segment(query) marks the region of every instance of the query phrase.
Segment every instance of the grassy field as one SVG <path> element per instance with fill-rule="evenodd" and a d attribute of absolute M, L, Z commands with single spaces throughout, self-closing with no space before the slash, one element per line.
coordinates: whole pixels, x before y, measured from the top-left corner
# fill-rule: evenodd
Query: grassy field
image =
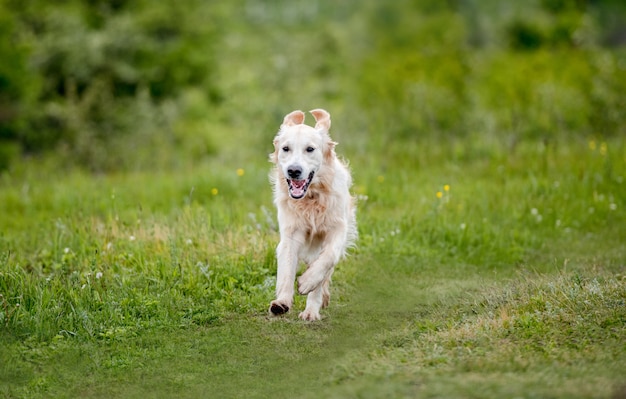
<path fill-rule="evenodd" d="M 303 323 L 293 314 L 273 320 L 265 314 L 273 293 L 277 236 L 264 156 L 244 162 L 219 161 L 188 173 L 159 173 L 96 177 L 79 173 L 14 179 L 5 175 L 2 185 L 2 329 L 2 393 L 9 397 L 106 397 L 165 396 L 268 397 L 316 396 L 320 388 L 326 397 L 607 397 L 624 383 L 626 300 L 623 163 L 626 152 L 622 141 L 564 143 L 551 148 L 535 142 L 513 154 L 493 152 L 479 159 L 464 161 L 446 159 L 446 144 L 424 143 L 428 151 L 406 147 L 368 154 L 350 153 L 350 143 L 343 140 L 342 147 L 350 156 L 360 198 L 359 217 L 361 238 L 358 249 L 337 269 L 332 303 L 321 323 Z M 386 172 L 372 165 L 388 163 Z"/>
<path fill-rule="evenodd" d="M 623 115 L 626 58 L 623 52 L 594 47 L 552 48 L 528 52 L 506 51 L 489 42 L 477 50 L 464 47 L 468 26 L 457 13 L 418 10 L 420 24 L 411 43 L 404 39 L 414 26 L 402 6 L 377 9 L 374 1 L 354 16 L 346 6 L 308 2 L 300 8 L 266 8 L 249 3 L 237 18 L 226 2 L 212 10 L 225 21 L 218 27 L 220 60 L 216 73 L 223 102 L 210 106 L 196 89 L 183 92 L 180 112 L 188 116 L 174 130 L 188 132 L 182 150 L 163 147 L 155 154 L 141 147 L 130 147 L 145 159 L 166 154 L 160 167 L 97 174 L 88 172 L 60 156 L 27 158 L 0 173 L 0 396 L 11 398 L 83 397 L 356 398 L 624 398 L 626 394 L 626 119 Z M 268 178 L 270 144 L 284 113 L 323 107 L 331 112 L 338 153 L 350 161 L 358 200 L 359 245 L 340 263 L 333 279 L 331 304 L 319 323 L 298 320 L 305 298 L 297 297 L 293 313 L 274 319 L 266 314 L 274 291 L 278 234 Z M 202 144 L 209 142 L 213 150 L 204 157 Z M 318 14 L 331 7 L 332 19 Z M 312 26 L 325 28 L 311 36 Z"/>

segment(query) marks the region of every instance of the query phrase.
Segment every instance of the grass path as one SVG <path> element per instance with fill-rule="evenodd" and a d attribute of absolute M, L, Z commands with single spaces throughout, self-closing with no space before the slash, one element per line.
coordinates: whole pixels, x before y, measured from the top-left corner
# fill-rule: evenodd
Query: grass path
<path fill-rule="evenodd" d="M 263 313 L 233 315 L 212 326 L 145 331 L 131 337 L 78 344 L 65 340 L 42 347 L 35 345 L 28 351 L 9 352 L 3 373 L 6 379 L 8 364 L 19 364 L 23 369 L 10 372 L 29 384 L 32 397 L 224 397 L 318 397 L 320 391 L 327 397 L 478 397 L 520 394 L 524 397 L 542 396 L 567 397 L 606 397 L 614 390 L 623 366 L 624 310 L 617 309 L 613 339 L 587 346 L 587 355 L 576 347 L 552 348 L 559 353 L 554 358 L 517 340 L 520 332 L 511 334 L 509 345 L 501 346 L 501 342 L 473 340 L 469 346 L 460 339 L 451 345 L 451 337 L 463 322 L 458 309 L 486 296 L 492 301 L 504 300 L 511 285 L 478 273 L 457 279 L 444 277 L 450 270 L 441 270 L 441 279 L 434 273 L 409 272 L 413 259 L 395 259 L 396 270 L 378 262 L 365 262 L 352 293 L 337 299 L 322 323 L 304 323 L 291 314 L 282 318 L 269 318 Z M 624 300 L 626 285 L 622 276 L 616 287 L 622 292 L 614 292 L 606 300 Z M 362 263 L 364 257 L 354 256 L 349 263 Z M 527 306 L 522 297 L 510 306 Z M 591 341 L 596 339 L 592 331 L 585 335 Z M 453 354 L 460 348 L 468 350 L 465 354 Z M 520 284 L 534 284 L 532 279 Z M 478 315 L 491 317 L 479 310 Z M 546 277 L 554 283 L 559 279 Z"/>
<path fill-rule="evenodd" d="M 385 289 L 378 278 L 365 277 L 356 295 L 336 300 L 323 323 L 304 323 L 293 314 L 280 318 L 271 318 L 263 313 L 234 315 L 221 321 L 216 326 L 160 330 L 143 332 L 134 337 L 78 344 L 65 341 L 54 342 L 43 351 L 26 351 L 31 358 L 24 362 L 23 353 L 11 351 L 3 356 L 21 365 L 22 371 L 10 370 L 10 360 L 5 363 L 5 378 L 19 377 L 38 391 L 34 384 L 39 384 L 40 393 L 57 397 L 259 397 L 316 397 L 314 393 L 333 381 L 332 374 L 341 372 L 341 367 L 350 365 L 355 354 L 374 353 L 381 342 L 381 337 L 414 319 L 420 308 L 424 308 L 439 295 L 437 286 L 413 280 L 405 280 L 401 284 L 388 272 L 381 277 L 394 285 L 394 290 Z M 450 282 L 446 282 L 446 296 L 455 294 Z M 458 283 L 456 293 L 464 289 L 466 284 Z"/>

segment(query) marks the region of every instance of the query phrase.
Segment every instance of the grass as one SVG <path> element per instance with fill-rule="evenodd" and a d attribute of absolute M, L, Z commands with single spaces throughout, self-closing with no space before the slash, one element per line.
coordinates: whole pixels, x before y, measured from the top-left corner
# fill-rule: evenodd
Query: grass
<path fill-rule="evenodd" d="M 423 141 L 429 151 L 416 152 L 408 145 L 389 154 L 375 153 L 369 168 L 364 155 L 349 154 L 357 183 L 361 240 L 355 252 L 339 266 L 333 291 L 333 303 L 321 323 L 303 323 L 294 314 L 273 320 L 265 314 L 274 286 L 276 231 L 265 160 L 217 162 L 187 173 L 136 174 L 95 177 L 78 172 L 52 179 L 34 176 L 22 181 L 5 174 L 2 187 L 2 221 L 1 319 L 3 340 L 2 393 L 9 397 L 62 397 L 211 396 L 219 392 L 219 397 L 315 396 L 320 388 L 326 397 L 498 397 L 518 394 L 524 397 L 608 397 L 624 383 L 625 292 L 624 259 L 624 145 L 619 139 L 605 141 L 606 153 L 584 141 L 546 147 L 542 142 L 531 143 L 506 156 L 505 148 L 464 148 L 466 160 L 446 155 L 451 146 Z M 489 150 L 485 159 L 467 153 Z M 371 166 L 386 162 L 389 173 Z"/>
<path fill-rule="evenodd" d="M 476 31 L 467 33 L 467 16 L 434 3 L 365 3 L 359 13 L 344 4 L 286 2 L 277 8 L 246 4 L 243 10 L 220 2 L 210 7 L 220 17 L 217 74 L 221 103 L 211 106 L 199 89 L 185 90 L 177 112 L 194 116 L 175 127 L 182 138 L 202 131 L 202 136 L 173 149 L 158 168 L 97 175 L 67 165 L 63 157 L 25 159 L 0 174 L 0 395 L 11 398 L 68 397 L 295 397 L 604 398 L 624 396 L 626 360 L 626 144 L 624 140 L 624 52 L 591 46 L 547 48 L 527 52 L 503 50 L 497 40 L 482 36 L 508 22 L 499 14 L 489 27 L 474 14 Z M 339 153 L 350 161 L 358 199 L 359 243 L 335 273 L 331 304 L 320 323 L 304 323 L 296 317 L 305 300 L 297 296 L 294 312 L 276 320 L 266 314 L 275 287 L 275 247 L 279 239 L 268 179 L 270 142 L 283 115 L 295 108 L 310 109 L 322 106 L 330 110 Z M 128 146 L 147 160 L 171 148 L 156 151 Z M 473 48 L 465 42 L 468 34 L 484 45 Z"/>

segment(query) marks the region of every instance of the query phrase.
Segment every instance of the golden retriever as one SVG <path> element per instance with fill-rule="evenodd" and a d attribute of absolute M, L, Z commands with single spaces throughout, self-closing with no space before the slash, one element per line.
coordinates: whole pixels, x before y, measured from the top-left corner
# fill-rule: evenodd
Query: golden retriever
<path fill-rule="evenodd" d="M 280 241 L 277 247 L 277 264 L 276 299 L 271 302 L 269 310 L 271 315 L 280 315 L 289 311 L 293 306 L 294 284 L 299 262 L 304 261 L 307 270 L 298 278 L 298 293 L 307 296 L 306 307 L 298 316 L 304 320 L 313 321 L 321 319 L 320 309 L 329 305 L 330 296 L 329 286 L 335 266 L 354 242 L 357 236 L 355 202 L 349 191 L 352 181 L 348 167 L 335 155 L 335 142 L 329 137 L 330 114 L 321 108 L 311 111 L 316 121 L 315 128 L 304 124 L 305 114 L 301 111 L 294 111 L 286 115 L 274 140 L 274 151 L 269 158 L 275 165 L 270 175 L 277 212 L 280 234 Z"/>

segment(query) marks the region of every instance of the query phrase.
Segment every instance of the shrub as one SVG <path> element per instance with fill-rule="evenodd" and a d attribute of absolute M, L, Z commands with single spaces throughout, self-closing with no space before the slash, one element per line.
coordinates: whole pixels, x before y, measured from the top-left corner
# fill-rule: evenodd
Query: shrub
<path fill-rule="evenodd" d="M 11 85 L 1 90 L 17 102 L 2 135 L 7 138 L 18 142 L 24 151 L 32 153 L 58 148 L 74 162 L 95 170 L 105 170 L 131 166 L 128 159 L 135 159 L 139 149 L 149 152 L 154 146 L 171 143 L 171 125 L 178 115 L 176 99 L 188 87 L 200 87 L 208 98 L 214 98 L 212 39 L 214 35 L 212 25 L 207 22 L 206 7 L 194 0 L 158 3 L 145 2 L 72 0 L 67 2 L 51 4 L 45 1 L 33 1 L 25 4 L 8 1 L 3 15 L 13 23 L 0 30 L 2 37 L 10 39 L 20 47 L 0 50 L 15 62 L 0 72 Z M 28 79 L 29 75 L 35 76 L 39 86 L 22 88 L 20 82 Z M 145 161 L 156 158 L 151 154 L 143 157 Z"/>

